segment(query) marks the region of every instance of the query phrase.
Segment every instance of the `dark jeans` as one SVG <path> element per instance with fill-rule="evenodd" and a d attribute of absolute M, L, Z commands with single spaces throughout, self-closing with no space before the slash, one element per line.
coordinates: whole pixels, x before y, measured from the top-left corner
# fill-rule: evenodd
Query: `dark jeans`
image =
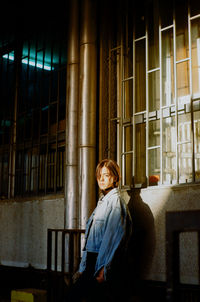
<path fill-rule="evenodd" d="M 86 269 L 81 275 L 75 283 L 70 288 L 66 297 L 64 301 L 67 302 L 116 302 L 121 301 L 125 302 L 124 297 L 124 293 L 122 298 L 121 295 L 123 291 L 121 287 L 117 285 L 117 287 L 110 282 L 98 283 L 95 277 L 94 278 L 96 260 L 98 254 L 94 253 L 88 253 L 86 265 Z"/>
<path fill-rule="evenodd" d="M 95 295 L 97 294 L 99 285 L 95 278 L 94 279 L 95 266 L 97 257 L 97 253 L 88 253 L 87 258 L 86 269 L 80 276 L 76 282 L 70 288 L 65 301 L 68 302 L 76 302 L 85 301 L 84 298 L 87 301 L 99 301 L 95 299 Z"/>

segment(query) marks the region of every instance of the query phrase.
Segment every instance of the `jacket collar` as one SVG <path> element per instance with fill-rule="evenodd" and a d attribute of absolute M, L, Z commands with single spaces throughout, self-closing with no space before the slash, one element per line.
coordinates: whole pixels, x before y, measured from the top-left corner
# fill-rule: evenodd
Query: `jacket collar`
<path fill-rule="evenodd" d="M 103 201 L 108 199 L 113 195 L 119 194 L 119 189 L 118 188 L 114 188 L 105 195 L 101 194 L 103 195 L 101 195 L 99 200 Z"/>

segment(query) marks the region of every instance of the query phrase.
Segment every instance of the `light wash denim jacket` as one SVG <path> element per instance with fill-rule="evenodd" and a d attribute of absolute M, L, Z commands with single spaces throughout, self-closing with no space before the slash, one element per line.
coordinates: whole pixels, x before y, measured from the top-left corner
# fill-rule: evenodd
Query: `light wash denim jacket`
<path fill-rule="evenodd" d="M 104 277 L 106 281 L 106 276 L 115 253 L 121 242 L 126 245 L 131 234 L 132 228 L 132 224 L 130 215 L 127 206 L 125 202 L 120 195 L 118 188 L 114 188 L 108 193 L 100 198 L 98 202 L 97 206 L 88 220 L 86 225 L 85 240 L 85 246 L 83 252 L 82 259 L 79 268 L 79 272 L 83 272 L 86 268 L 86 264 L 87 252 L 91 252 L 98 253 L 95 270 L 95 275 L 104 266 Z"/>

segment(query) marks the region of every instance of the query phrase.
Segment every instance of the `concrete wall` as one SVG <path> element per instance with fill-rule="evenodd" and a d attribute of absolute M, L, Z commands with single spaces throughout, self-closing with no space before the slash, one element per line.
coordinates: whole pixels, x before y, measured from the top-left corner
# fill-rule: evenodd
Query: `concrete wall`
<path fill-rule="evenodd" d="M 140 194 L 142 201 L 148 205 L 153 213 L 156 235 L 156 246 L 151 270 L 147 278 L 152 280 L 165 281 L 166 279 L 165 250 L 165 217 L 166 211 L 172 211 L 200 209 L 200 185 L 191 185 L 183 185 L 172 187 L 162 187 L 164 188 L 153 187 L 145 189 L 142 189 Z M 197 233 L 187 232 L 189 233 L 181 233 L 180 240 L 181 258 L 180 277 L 181 283 L 197 284 L 199 283 L 198 276 L 198 242 Z"/>
<path fill-rule="evenodd" d="M 13 201 L 0 201 L 0 264 L 5 265 L 21 267 L 27 267 L 30 265 L 35 268 L 46 269 L 47 253 L 47 228 L 64 228 L 64 197 L 59 197 L 42 199 Z M 133 217 L 137 224 L 144 224 L 146 229 L 150 229 L 150 225 L 152 221 L 149 211 L 151 211 L 155 226 L 156 244 L 151 269 L 145 272 L 145 278 L 151 280 L 162 281 L 166 281 L 165 250 L 165 217 L 166 211 L 183 210 L 200 209 L 200 185 L 183 185 L 175 187 L 153 187 L 141 190 L 140 194 L 140 199 L 133 197 Z M 186 233 L 181 235 L 180 246 L 181 244 L 181 282 L 194 284 L 198 284 L 198 257 L 197 250 L 198 239 L 196 233 Z M 149 247 L 144 248 L 145 257 L 151 256 Z M 141 230 L 144 227 L 140 225 Z"/>
<path fill-rule="evenodd" d="M 64 228 L 64 197 L 57 197 L 51 198 L 47 197 L 46 199 L 25 200 L 13 201 L 0 201 L 0 265 L 4 265 L 20 267 L 28 267 L 29 265 L 39 269 L 45 269 L 47 260 L 47 228 Z"/>

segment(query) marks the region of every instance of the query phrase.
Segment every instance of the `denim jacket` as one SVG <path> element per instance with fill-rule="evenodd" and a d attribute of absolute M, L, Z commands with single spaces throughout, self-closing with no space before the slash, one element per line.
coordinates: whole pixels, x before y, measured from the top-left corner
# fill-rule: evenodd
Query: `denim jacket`
<path fill-rule="evenodd" d="M 106 281 L 106 276 L 115 253 L 121 242 L 126 245 L 130 237 L 131 233 L 132 226 L 131 219 L 127 206 L 125 202 L 121 197 L 118 188 L 114 188 L 108 193 L 106 195 L 99 199 L 97 206 L 88 220 L 86 225 L 85 240 L 85 246 L 83 250 L 83 254 L 79 269 L 80 273 L 84 271 L 86 267 L 87 252 L 91 252 L 98 253 L 95 270 L 95 275 L 104 266 L 104 277 Z"/>

